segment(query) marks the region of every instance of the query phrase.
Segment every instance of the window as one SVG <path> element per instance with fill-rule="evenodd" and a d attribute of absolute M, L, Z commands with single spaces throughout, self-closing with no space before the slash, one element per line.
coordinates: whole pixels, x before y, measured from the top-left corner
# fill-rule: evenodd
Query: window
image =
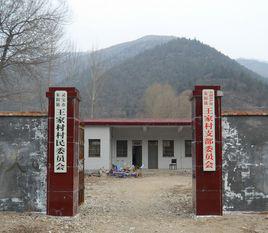
<path fill-rule="evenodd" d="M 192 157 L 191 148 L 192 140 L 185 140 L 185 157 Z"/>
<path fill-rule="evenodd" d="M 127 157 L 127 140 L 117 140 L 117 145 L 116 149 L 117 153 L 117 157 Z"/>
<path fill-rule="evenodd" d="M 163 157 L 173 157 L 174 155 L 174 141 L 172 140 L 163 140 Z"/>
<path fill-rule="evenodd" d="M 100 157 L 100 139 L 90 139 L 88 140 L 89 142 L 89 152 L 88 156 L 91 157 Z"/>

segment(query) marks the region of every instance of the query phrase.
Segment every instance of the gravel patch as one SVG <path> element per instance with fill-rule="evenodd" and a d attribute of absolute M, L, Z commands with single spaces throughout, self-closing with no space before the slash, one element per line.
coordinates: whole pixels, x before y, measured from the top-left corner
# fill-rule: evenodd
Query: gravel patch
<path fill-rule="evenodd" d="M 4 212 L 0 212 L 0 232 L 16 232 L 20 233 L 33 232 L 65 232 L 120 233 L 142 233 L 146 232 L 150 233 L 177 232 L 196 232 L 200 233 L 205 232 L 240 232 L 245 233 L 268 232 L 268 213 L 238 213 L 226 214 L 221 217 L 204 217 L 198 218 L 193 215 L 192 204 L 191 175 L 188 173 L 165 174 L 165 173 L 154 174 L 142 177 L 121 179 L 103 176 L 101 177 L 85 177 L 86 190 L 85 191 L 85 203 L 80 207 L 79 214 L 73 218 L 69 217 L 58 217 L 48 216 L 38 213 L 26 213 Z"/>

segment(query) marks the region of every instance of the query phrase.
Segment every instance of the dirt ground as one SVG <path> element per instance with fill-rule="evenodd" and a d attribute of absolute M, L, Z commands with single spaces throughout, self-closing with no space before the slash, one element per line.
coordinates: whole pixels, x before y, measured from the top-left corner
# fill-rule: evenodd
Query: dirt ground
<path fill-rule="evenodd" d="M 136 178 L 86 177 L 86 191 L 85 196 L 86 200 L 76 217 L 51 217 L 44 214 L 28 213 L 0 212 L 0 232 L 16 232 L 20 233 L 29 232 L 67 232 L 120 233 L 153 233 L 157 232 L 162 233 L 169 232 L 196 232 L 201 233 L 218 232 L 247 233 L 268 232 L 268 213 L 225 213 L 223 217 L 203 217 L 195 218 L 192 212 L 191 193 L 191 178 L 189 174 L 172 175 L 168 174 L 157 174 Z"/>

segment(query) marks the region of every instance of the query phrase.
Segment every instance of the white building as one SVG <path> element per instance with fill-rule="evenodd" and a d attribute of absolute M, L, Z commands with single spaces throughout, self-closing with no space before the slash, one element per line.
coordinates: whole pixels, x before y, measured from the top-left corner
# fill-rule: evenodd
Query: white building
<path fill-rule="evenodd" d="M 171 163 L 176 165 L 177 169 L 186 169 L 191 168 L 192 164 L 191 151 L 191 121 L 184 119 L 91 119 L 83 122 L 85 129 L 85 143 L 84 147 L 85 159 L 85 171 L 103 168 L 108 169 L 112 168 L 112 164 L 121 166 L 128 165 L 144 166 L 144 168 L 155 169 L 159 168 L 164 169 L 169 169 Z"/>

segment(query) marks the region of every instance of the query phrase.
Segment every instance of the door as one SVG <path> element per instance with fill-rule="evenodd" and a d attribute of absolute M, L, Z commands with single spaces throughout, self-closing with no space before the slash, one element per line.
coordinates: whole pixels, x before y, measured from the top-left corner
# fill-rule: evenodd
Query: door
<path fill-rule="evenodd" d="M 132 142 L 132 164 L 136 167 L 141 167 L 142 165 L 142 141 L 138 140 L 136 140 Z"/>
<path fill-rule="evenodd" d="M 148 168 L 151 169 L 158 169 L 158 141 L 148 141 Z"/>

